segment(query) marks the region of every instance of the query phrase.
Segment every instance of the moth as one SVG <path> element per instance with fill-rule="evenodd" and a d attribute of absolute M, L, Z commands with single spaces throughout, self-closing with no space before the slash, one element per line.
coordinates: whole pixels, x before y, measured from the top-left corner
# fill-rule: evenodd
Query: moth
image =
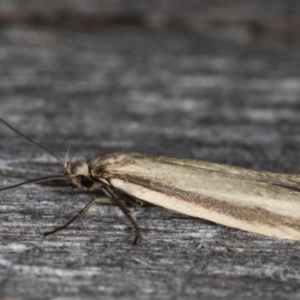
<path fill-rule="evenodd" d="M 133 225 L 135 232 L 134 245 L 141 235 L 137 221 L 120 197 L 122 194 L 190 216 L 204 219 L 227 226 L 267 236 L 277 237 L 281 239 L 300 240 L 300 175 L 286 174 L 252 170 L 239 167 L 190 159 L 176 158 L 158 155 L 118 152 L 99 154 L 86 161 L 84 160 L 72 161 L 68 159 L 63 160 L 1 119 L 2 123 L 40 149 L 55 158 L 63 167 L 64 173 L 31 180 L 0 189 L 2 191 L 23 185 L 60 178 L 69 180 L 75 186 L 85 190 L 94 191 L 102 191 L 116 203 Z M 45 233 L 45 236 L 66 228 L 76 220 L 84 215 L 96 201 L 96 198 L 92 200 L 69 221 L 63 225 Z"/>

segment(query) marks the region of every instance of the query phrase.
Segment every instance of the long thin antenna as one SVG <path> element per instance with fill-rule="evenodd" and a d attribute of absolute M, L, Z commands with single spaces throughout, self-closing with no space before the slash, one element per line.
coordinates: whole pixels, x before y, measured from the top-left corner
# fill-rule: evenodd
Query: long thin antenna
<path fill-rule="evenodd" d="M 51 175 L 49 176 L 43 177 L 35 179 L 33 179 L 23 182 L 17 184 L 2 188 L 0 188 L 0 192 L 6 190 L 16 188 L 23 185 L 28 184 L 40 182 L 47 181 L 55 179 L 70 179 L 70 177 L 66 175 Z"/>
<path fill-rule="evenodd" d="M 56 159 L 59 163 L 64 164 L 64 161 L 59 157 L 41 145 L 25 135 L 13 127 L 8 123 L 1 118 L 0 117 L 0 121 L 13 131 L 22 137 L 27 141 L 33 145 L 46 153 Z"/>

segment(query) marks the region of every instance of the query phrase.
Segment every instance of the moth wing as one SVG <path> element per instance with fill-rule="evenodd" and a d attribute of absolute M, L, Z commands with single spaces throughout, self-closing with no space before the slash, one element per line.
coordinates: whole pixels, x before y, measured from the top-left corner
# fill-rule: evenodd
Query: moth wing
<path fill-rule="evenodd" d="M 297 190 L 300 190 L 300 174 L 286 174 L 248 169 L 240 167 L 192 159 L 184 159 L 158 155 L 135 153 L 112 153 L 97 156 L 91 160 L 91 168 L 96 176 L 103 173 L 103 171 L 109 174 L 127 174 L 132 172 L 136 175 L 144 175 L 146 171 L 148 176 L 158 176 L 158 174 L 166 174 L 167 176 L 178 177 L 182 179 L 190 176 L 190 172 L 197 176 L 197 172 L 200 174 L 210 174 L 214 173 L 218 177 L 229 177 L 267 183 Z"/>
<path fill-rule="evenodd" d="M 130 153 L 112 153 L 93 158 L 90 162 L 92 175 L 135 198 L 188 215 L 205 219 L 224 225 L 270 236 L 274 236 L 286 239 L 300 239 L 300 192 L 295 190 L 299 185 L 299 176 L 256 171 L 224 165 L 193 160 L 181 159 L 144 154 Z"/>

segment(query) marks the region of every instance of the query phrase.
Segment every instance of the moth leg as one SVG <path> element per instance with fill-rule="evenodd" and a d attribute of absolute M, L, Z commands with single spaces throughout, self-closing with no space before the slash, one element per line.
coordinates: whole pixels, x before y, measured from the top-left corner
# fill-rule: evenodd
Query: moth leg
<path fill-rule="evenodd" d="M 87 205 L 78 212 L 73 218 L 63 225 L 51 231 L 45 232 L 44 235 L 45 237 L 51 234 L 53 234 L 61 230 L 65 229 L 76 220 L 85 215 L 86 213 L 90 208 L 97 200 L 97 198 L 92 199 Z"/>
<path fill-rule="evenodd" d="M 135 238 L 133 244 L 137 244 L 138 239 L 142 238 L 141 237 L 140 229 L 138 225 L 137 221 L 133 215 L 132 215 L 130 210 L 127 207 L 117 196 L 114 192 L 112 188 L 108 186 L 104 186 L 106 187 L 103 187 L 104 192 L 106 192 L 114 201 L 119 207 L 132 224 L 135 230 Z"/>

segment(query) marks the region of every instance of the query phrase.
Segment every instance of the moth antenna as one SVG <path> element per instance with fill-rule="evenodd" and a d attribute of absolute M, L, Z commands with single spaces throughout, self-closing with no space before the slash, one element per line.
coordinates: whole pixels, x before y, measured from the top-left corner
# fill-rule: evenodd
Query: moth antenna
<path fill-rule="evenodd" d="M 34 183 L 40 182 L 47 181 L 55 179 L 70 179 L 70 177 L 65 175 L 52 175 L 48 176 L 35 179 L 33 179 L 23 182 L 17 184 L 2 188 L 0 188 L 0 192 L 2 191 L 11 189 L 16 188 L 23 185 Z"/>
<path fill-rule="evenodd" d="M 70 158 L 69 159 L 70 147 L 68 147 L 65 158 L 64 163 L 63 161 L 64 170 L 67 170 L 69 167 L 74 156 L 77 151 L 77 149 L 74 151 Z"/>
<path fill-rule="evenodd" d="M 68 165 L 70 165 L 72 160 L 74 156 L 78 150 L 79 149 L 76 149 L 71 156 L 68 162 Z"/>
<path fill-rule="evenodd" d="M 70 146 L 68 146 L 65 158 L 65 161 L 68 162 L 69 158 L 68 160 L 70 150 Z"/>
<path fill-rule="evenodd" d="M 0 117 L 0 121 L 9 128 L 20 136 L 24 138 L 25 140 L 33 145 L 39 149 L 43 151 L 54 158 L 60 163 L 63 165 L 64 165 L 64 161 L 59 157 L 47 149 L 43 146 L 33 140 L 19 131 L 13 127 L 8 123 L 1 118 Z"/>

